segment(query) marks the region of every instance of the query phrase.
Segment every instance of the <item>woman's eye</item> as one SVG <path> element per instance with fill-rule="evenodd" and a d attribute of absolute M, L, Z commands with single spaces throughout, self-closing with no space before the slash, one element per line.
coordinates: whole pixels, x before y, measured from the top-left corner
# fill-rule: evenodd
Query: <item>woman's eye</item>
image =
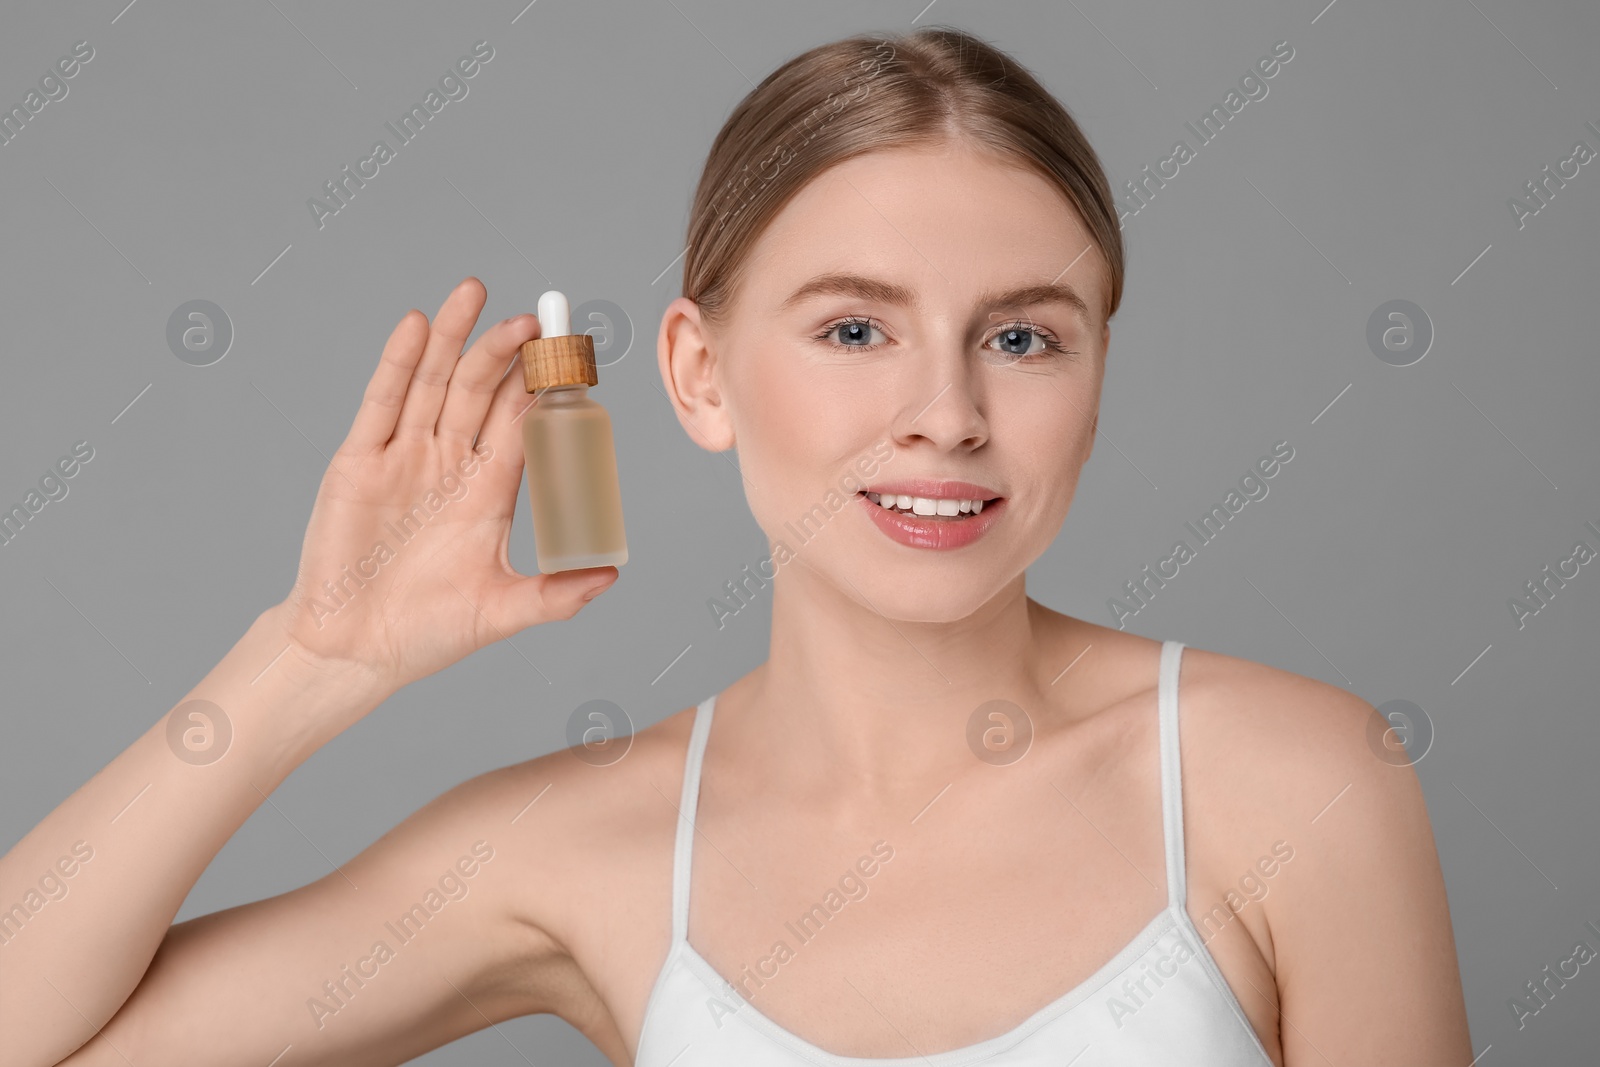
<path fill-rule="evenodd" d="M 1058 355 L 1071 355 L 1061 343 L 1042 330 L 1021 323 L 1017 323 L 1006 327 L 988 341 L 984 347 L 997 352 L 1006 364 L 1025 361 L 1036 362 Z M 835 348 L 872 349 L 887 341 L 886 334 L 870 320 L 865 318 L 847 318 L 827 325 L 817 337 L 828 342 Z"/>
<path fill-rule="evenodd" d="M 882 332 L 865 320 L 850 319 L 838 322 L 828 327 L 823 335 L 841 347 L 872 347 L 885 339 Z M 871 336 L 878 333 L 879 340 L 874 342 Z"/>
<path fill-rule="evenodd" d="M 990 342 L 992 346 L 997 345 L 997 351 L 1005 355 L 1017 358 L 1040 354 L 1055 347 L 1050 340 L 1038 331 L 1027 327 L 1013 326 L 1002 330 Z"/>

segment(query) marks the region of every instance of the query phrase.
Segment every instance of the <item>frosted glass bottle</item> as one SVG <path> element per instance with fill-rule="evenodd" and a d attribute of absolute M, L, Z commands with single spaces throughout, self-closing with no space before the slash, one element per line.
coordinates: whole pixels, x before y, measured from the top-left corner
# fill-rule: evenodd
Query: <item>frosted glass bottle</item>
<path fill-rule="evenodd" d="M 540 296 L 538 308 L 542 336 L 522 345 L 525 390 L 538 395 L 522 417 L 524 456 L 539 572 L 544 573 L 625 564 L 628 559 L 611 419 L 605 409 L 587 394 L 597 380 L 592 336 L 568 333 L 567 298 L 553 290 Z"/>

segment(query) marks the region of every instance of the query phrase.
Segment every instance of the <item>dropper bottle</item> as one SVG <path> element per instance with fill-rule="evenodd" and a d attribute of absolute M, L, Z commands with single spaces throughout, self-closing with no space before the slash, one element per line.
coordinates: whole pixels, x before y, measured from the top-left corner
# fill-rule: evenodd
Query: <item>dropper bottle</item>
<path fill-rule="evenodd" d="M 559 290 L 543 292 L 536 304 L 541 336 L 523 343 L 520 350 L 526 391 L 537 395 L 523 415 L 522 433 L 538 568 L 545 574 L 584 568 L 623 565 L 628 558 L 611 421 L 605 409 L 588 395 L 588 387 L 598 384 L 593 338 L 586 333 L 571 334 L 569 301 Z"/>

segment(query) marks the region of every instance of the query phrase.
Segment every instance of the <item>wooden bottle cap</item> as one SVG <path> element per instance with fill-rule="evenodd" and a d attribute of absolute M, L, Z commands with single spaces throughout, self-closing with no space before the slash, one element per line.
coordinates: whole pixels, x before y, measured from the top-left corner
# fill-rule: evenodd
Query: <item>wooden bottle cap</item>
<path fill-rule="evenodd" d="M 532 393 L 563 385 L 585 384 L 592 386 L 598 383 L 593 337 L 585 332 L 537 338 L 524 342 L 520 349 L 526 392 Z"/>

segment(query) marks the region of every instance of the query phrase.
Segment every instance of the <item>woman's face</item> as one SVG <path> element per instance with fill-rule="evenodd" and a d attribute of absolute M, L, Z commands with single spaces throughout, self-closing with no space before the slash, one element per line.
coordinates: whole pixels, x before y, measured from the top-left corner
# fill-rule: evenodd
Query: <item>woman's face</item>
<path fill-rule="evenodd" d="M 962 146 L 870 152 L 825 171 L 786 205 L 756 244 L 723 328 L 702 327 L 694 304 L 682 300 L 688 333 L 663 326 L 663 336 L 687 337 L 703 357 L 675 362 L 687 392 L 685 425 L 712 448 L 736 446 L 750 507 L 774 550 L 773 567 L 805 582 L 822 580 L 867 608 L 893 619 L 932 622 L 965 618 L 991 599 L 1044 551 L 1061 527 L 1093 444 L 1107 343 L 1105 262 L 1065 197 L 1043 178 Z M 907 495 L 998 498 L 977 515 L 936 527 L 937 518 L 892 520 L 858 491 L 920 480 L 963 481 L 985 489 Z M 1055 285 L 1063 288 L 1006 301 L 1001 294 Z M 901 524 L 923 527 L 897 539 L 887 530 Z"/>

